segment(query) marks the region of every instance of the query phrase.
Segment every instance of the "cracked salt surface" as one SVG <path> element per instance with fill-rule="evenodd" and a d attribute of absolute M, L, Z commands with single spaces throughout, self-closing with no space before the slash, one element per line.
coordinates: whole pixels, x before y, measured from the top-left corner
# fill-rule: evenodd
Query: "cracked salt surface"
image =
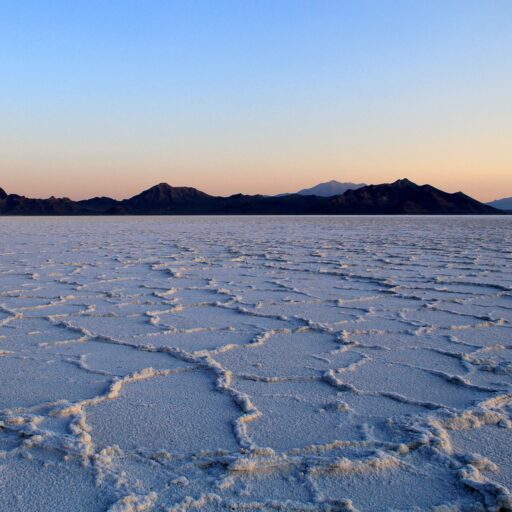
<path fill-rule="evenodd" d="M 83 511 L 290 510 L 373 511 L 390 510 L 512 511 L 512 227 L 508 218 L 359 217 L 349 218 L 132 217 L 126 218 L 5 218 L 0 228 L 0 511 Z"/>

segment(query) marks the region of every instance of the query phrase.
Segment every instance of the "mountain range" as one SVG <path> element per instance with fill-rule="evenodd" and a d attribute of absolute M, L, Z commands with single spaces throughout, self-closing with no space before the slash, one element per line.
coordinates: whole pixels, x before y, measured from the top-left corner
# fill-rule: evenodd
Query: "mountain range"
<path fill-rule="evenodd" d="M 392 183 L 376 185 L 364 185 L 358 188 L 345 190 L 342 194 L 325 196 L 296 193 L 278 196 L 249 195 L 237 194 L 226 197 L 210 195 L 191 187 L 174 187 L 162 182 L 128 199 L 118 200 L 107 197 L 97 197 L 76 202 L 68 198 L 59 198 L 35 199 L 15 194 L 8 194 L 0 187 L 0 215 L 206 215 L 253 215 L 257 214 L 276 215 L 324 214 L 328 215 L 397 214 L 502 214 L 502 211 L 480 202 L 460 192 L 454 193 L 447 193 L 429 185 L 418 185 L 406 179 L 401 179 Z M 320 192 L 325 192 L 330 188 L 320 184 Z"/>

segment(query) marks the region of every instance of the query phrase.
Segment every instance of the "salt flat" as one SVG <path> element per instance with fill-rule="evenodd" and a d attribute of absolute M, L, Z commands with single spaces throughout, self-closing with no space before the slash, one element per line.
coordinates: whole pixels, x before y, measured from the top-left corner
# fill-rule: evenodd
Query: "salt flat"
<path fill-rule="evenodd" d="M 0 511 L 48 511 L 317 510 L 346 511 L 418 510 L 455 511 L 512 510 L 512 224 L 510 218 L 442 217 L 292 217 L 181 217 L 113 218 L 3 218 L 0 222 Z"/>

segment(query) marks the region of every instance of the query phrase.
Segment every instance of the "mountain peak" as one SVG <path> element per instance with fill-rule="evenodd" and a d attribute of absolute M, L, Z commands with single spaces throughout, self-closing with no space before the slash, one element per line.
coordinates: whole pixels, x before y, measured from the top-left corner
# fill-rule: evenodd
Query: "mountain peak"
<path fill-rule="evenodd" d="M 150 188 L 162 190 L 166 190 L 174 188 L 174 187 L 165 182 L 162 182 Z"/>
<path fill-rule="evenodd" d="M 396 186 L 407 187 L 413 186 L 415 187 L 419 186 L 417 184 L 406 178 L 401 178 L 403 179 L 399 179 L 392 183 L 392 185 Z"/>
<path fill-rule="evenodd" d="M 166 193 L 173 190 L 175 187 L 172 186 L 167 183 L 163 182 L 162 182 L 150 187 L 139 194 L 137 195 L 140 195 L 148 193 Z"/>
<path fill-rule="evenodd" d="M 0 199 L 3 199 L 7 197 L 7 192 L 6 194 L 5 190 L 0 187 Z"/>

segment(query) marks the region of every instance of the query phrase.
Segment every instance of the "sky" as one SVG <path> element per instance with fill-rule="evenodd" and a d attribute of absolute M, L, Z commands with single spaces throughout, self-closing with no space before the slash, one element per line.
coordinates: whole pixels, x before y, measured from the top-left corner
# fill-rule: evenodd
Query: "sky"
<path fill-rule="evenodd" d="M 0 184 L 6 191 L 34 197 L 63 196 L 79 199 L 103 194 L 122 199 L 162 181 L 177 186 L 193 186 L 211 194 L 290 192 L 328 180 L 381 183 L 406 177 L 420 184 L 429 183 L 450 192 L 461 190 L 483 201 L 512 195 L 512 1 L 508 0 L 160 0 L 0 0 Z"/>

